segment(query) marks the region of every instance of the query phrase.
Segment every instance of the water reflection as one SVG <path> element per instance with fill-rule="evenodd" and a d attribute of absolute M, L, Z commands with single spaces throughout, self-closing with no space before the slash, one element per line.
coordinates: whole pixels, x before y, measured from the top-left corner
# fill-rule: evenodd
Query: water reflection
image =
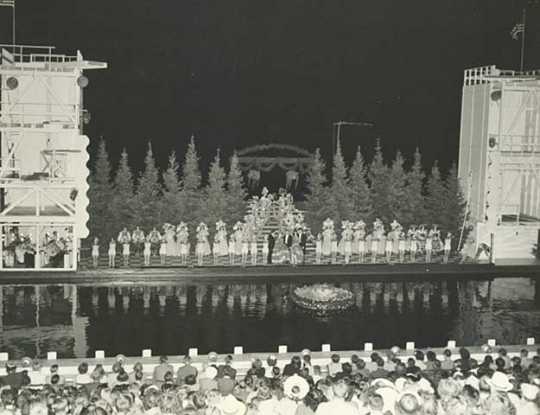
<path fill-rule="evenodd" d="M 487 281 L 451 282 L 442 280 L 438 282 L 358 282 L 337 284 L 354 292 L 356 307 L 347 313 L 320 318 L 298 309 L 290 302 L 289 295 L 296 285 L 292 283 L 276 284 L 263 283 L 253 284 L 176 285 L 164 286 L 82 286 L 66 285 L 44 286 L 0 286 L 0 311 L 1 349 L 14 357 L 31 356 L 45 356 L 47 351 L 54 350 L 62 357 L 81 357 L 93 355 L 95 349 L 104 349 L 108 355 L 120 353 L 138 356 L 144 348 L 152 348 L 155 353 L 182 354 L 190 347 L 198 347 L 202 353 L 212 350 L 229 353 L 235 345 L 242 345 L 246 351 L 274 351 L 279 344 L 288 344 L 290 351 L 305 348 L 318 349 L 322 343 L 330 343 L 334 349 L 360 349 L 364 342 L 373 342 L 376 347 L 386 347 L 411 341 L 420 346 L 442 346 L 449 339 L 455 339 L 460 344 L 481 344 L 494 337 L 500 343 L 521 343 L 527 337 L 540 334 L 540 297 L 537 280 L 524 278 Z"/>

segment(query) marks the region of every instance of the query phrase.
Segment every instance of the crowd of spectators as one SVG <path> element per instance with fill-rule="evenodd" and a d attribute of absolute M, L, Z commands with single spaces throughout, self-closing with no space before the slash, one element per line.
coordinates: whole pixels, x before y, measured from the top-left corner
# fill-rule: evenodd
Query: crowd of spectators
<path fill-rule="evenodd" d="M 447 349 L 440 360 L 433 351 L 416 351 L 414 357 L 404 357 L 396 347 L 383 356 L 375 352 L 366 360 L 354 355 L 344 358 L 334 354 L 326 365 L 312 365 L 311 353 L 307 350 L 295 356 L 286 365 L 279 365 L 276 356 L 271 355 L 264 361 L 254 359 L 247 373 L 239 374 L 230 355 L 219 361 L 217 353 L 210 353 L 202 366 L 193 364 L 189 356 L 176 370 L 164 355 L 150 373 L 143 370 L 143 364 L 126 365 L 124 356 L 118 356 L 109 373 L 99 363 L 90 370 L 88 363 L 80 363 L 77 375 L 70 379 L 61 375 L 57 364 L 43 370 L 39 361 L 23 360 L 23 368 L 17 368 L 11 362 L 6 365 L 7 375 L 0 378 L 0 415 L 42 415 L 175 414 L 220 415 L 425 415 L 540 415 L 540 355 L 530 356 L 527 350 L 522 350 L 520 356 L 509 357 L 504 348 L 489 354 L 480 362 L 472 358 L 467 349 L 461 349 L 457 360 Z"/>

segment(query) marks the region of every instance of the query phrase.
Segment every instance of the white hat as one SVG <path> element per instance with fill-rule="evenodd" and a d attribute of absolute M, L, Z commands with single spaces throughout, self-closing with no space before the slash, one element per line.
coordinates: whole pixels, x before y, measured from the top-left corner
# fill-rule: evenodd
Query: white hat
<path fill-rule="evenodd" d="M 204 373 L 205 377 L 209 379 L 213 379 L 217 376 L 218 372 L 216 368 L 213 366 L 209 366 L 205 369 Z"/>
<path fill-rule="evenodd" d="M 375 390 L 375 393 L 380 395 L 383 400 L 383 412 L 388 411 L 392 411 L 395 405 L 398 395 L 397 391 L 393 388 L 388 387 L 384 386 L 386 387 L 381 387 Z"/>
<path fill-rule="evenodd" d="M 229 394 L 224 397 L 221 401 L 218 406 L 222 414 L 227 415 L 241 415 L 245 414 L 246 410 L 246 406 L 242 402 L 237 400 L 233 395 Z"/>
<path fill-rule="evenodd" d="M 434 394 L 435 392 L 431 384 L 427 379 L 423 378 L 421 378 L 417 384 L 417 389 L 419 392 L 423 392 L 429 394 Z"/>
<path fill-rule="evenodd" d="M 527 383 L 523 383 L 522 385 L 521 383 L 521 388 L 522 394 L 524 398 L 531 401 L 536 399 L 537 396 L 540 391 L 540 389 L 538 386 Z"/>
<path fill-rule="evenodd" d="M 301 356 L 310 355 L 311 353 L 309 349 L 303 349 L 301 353 L 303 355 Z"/>
<path fill-rule="evenodd" d="M 378 379 L 374 379 L 371 383 L 371 386 L 376 386 L 380 388 L 388 388 L 395 389 L 395 385 L 390 380 L 383 378 L 376 378 Z"/>
<path fill-rule="evenodd" d="M 217 360 L 218 355 L 217 354 L 217 353 L 212 351 L 208 353 L 208 360 L 214 361 Z"/>
<path fill-rule="evenodd" d="M 286 379 L 283 385 L 284 394 L 290 398 L 297 400 L 302 400 L 306 396 L 309 391 L 309 385 L 307 381 L 303 378 L 295 374 L 294 375 Z"/>
<path fill-rule="evenodd" d="M 507 392 L 513 389 L 513 385 L 509 380 L 508 376 L 505 374 L 501 372 L 495 372 L 492 376 L 488 381 L 488 383 L 493 389 L 498 391 Z"/>

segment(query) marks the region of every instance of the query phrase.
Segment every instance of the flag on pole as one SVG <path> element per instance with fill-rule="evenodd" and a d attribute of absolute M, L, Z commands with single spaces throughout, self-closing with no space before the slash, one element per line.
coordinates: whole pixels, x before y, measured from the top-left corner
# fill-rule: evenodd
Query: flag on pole
<path fill-rule="evenodd" d="M 15 0 L 0 0 L 0 7 L 15 7 Z"/>
<path fill-rule="evenodd" d="M 519 34 L 524 32 L 525 30 L 525 24 L 523 23 L 517 23 L 513 28 L 510 34 L 514 40 L 518 40 L 518 36 Z"/>

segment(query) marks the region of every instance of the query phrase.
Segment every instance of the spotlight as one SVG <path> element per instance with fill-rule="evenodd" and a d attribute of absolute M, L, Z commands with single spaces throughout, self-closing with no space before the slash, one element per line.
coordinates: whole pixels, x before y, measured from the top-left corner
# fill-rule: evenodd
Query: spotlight
<path fill-rule="evenodd" d="M 7 87 L 11 90 L 13 90 L 17 88 L 19 84 L 17 78 L 13 77 L 9 77 L 6 81 L 6 83 Z"/>
<path fill-rule="evenodd" d="M 88 86 L 89 81 L 87 77 L 83 75 L 82 75 L 77 78 L 77 83 L 79 87 L 84 88 L 87 86 Z"/>

